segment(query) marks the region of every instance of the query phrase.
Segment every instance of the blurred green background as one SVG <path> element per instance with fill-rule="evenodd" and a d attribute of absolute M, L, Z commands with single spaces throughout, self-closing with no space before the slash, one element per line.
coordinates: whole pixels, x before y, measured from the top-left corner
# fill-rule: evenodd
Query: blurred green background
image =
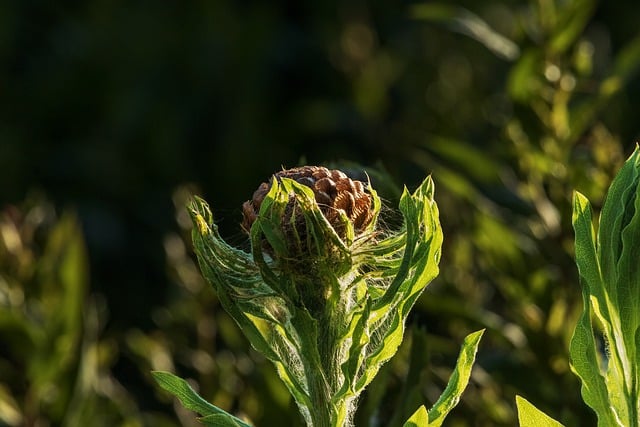
<path fill-rule="evenodd" d="M 193 262 L 184 207 L 190 193 L 198 193 L 208 200 L 227 241 L 247 247 L 239 226 L 241 205 L 273 171 L 306 163 L 367 170 L 389 206 L 395 206 L 402 183 L 413 189 L 430 172 L 434 177 L 445 237 L 441 274 L 416 304 L 402 349 L 367 390 L 356 425 L 399 425 L 422 403 L 432 404 L 446 383 L 463 337 L 471 331 L 487 327 L 469 389 L 446 423 L 453 426 L 515 425 L 514 394 L 520 394 L 566 425 L 595 425 L 594 415 L 581 401 L 578 383 L 568 368 L 567 347 L 581 302 L 573 258 L 570 191 L 579 189 L 599 206 L 612 177 L 640 135 L 636 112 L 640 106 L 640 9 L 631 1 L 570 0 L 413 2 L 365 1 L 262 2 L 215 0 L 157 2 L 105 0 L 60 2 L 5 0 L 0 7 L 0 426 L 153 425 L 198 425 L 193 414 L 184 412 L 151 382 L 150 369 L 172 370 L 192 380 L 210 401 L 261 426 L 301 421 L 271 366 L 252 350 L 221 308 Z"/>

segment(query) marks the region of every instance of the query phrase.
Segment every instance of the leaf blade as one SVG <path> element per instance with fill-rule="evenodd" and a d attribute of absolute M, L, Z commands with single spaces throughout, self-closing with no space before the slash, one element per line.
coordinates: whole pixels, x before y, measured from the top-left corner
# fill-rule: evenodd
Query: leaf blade
<path fill-rule="evenodd" d="M 480 340 L 484 332 L 484 328 L 468 335 L 463 342 L 456 366 L 445 389 L 438 400 L 428 412 L 429 426 L 439 427 L 442 424 L 446 416 L 457 404 L 468 383 Z"/>
<path fill-rule="evenodd" d="M 428 417 L 428 413 L 424 405 L 421 405 L 403 425 L 403 427 L 428 427 L 429 425 Z"/>
<path fill-rule="evenodd" d="M 563 424 L 550 417 L 538 409 L 532 404 L 521 396 L 516 395 L 516 404 L 518 412 L 519 427 L 563 427 Z"/>
<path fill-rule="evenodd" d="M 224 420 L 225 424 L 207 424 L 212 425 L 235 427 L 252 427 L 238 418 L 215 406 L 208 402 L 195 392 L 188 382 L 181 378 L 171 373 L 162 371 L 153 371 L 151 374 L 160 387 L 170 393 L 178 399 L 184 407 L 200 414 L 203 420 L 214 419 L 219 421 Z"/>
<path fill-rule="evenodd" d="M 571 368 L 581 381 L 581 392 L 583 399 L 598 415 L 599 425 L 605 425 L 610 426 L 617 425 L 609 396 L 609 392 L 605 378 L 601 372 L 598 350 L 595 340 L 591 317 L 592 310 L 603 324 L 605 335 L 612 339 L 615 335 L 613 331 L 611 305 L 602 277 L 602 273 L 600 269 L 600 258 L 597 253 L 590 205 L 588 199 L 578 192 L 574 192 L 572 221 L 575 234 L 575 246 L 576 262 L 582 285 L 583 311 L 577 324 L 570 342 L 570 352 Z M 619 366 L 617 353 L 614 346 L 612 353 L 611 370 L 615 369 Z"/>

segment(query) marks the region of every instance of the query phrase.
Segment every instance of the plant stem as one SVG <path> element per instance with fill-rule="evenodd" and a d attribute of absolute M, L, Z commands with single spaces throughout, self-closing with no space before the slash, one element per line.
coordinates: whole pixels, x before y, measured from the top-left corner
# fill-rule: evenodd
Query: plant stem
<path fill-rule="evenodd" d="M 308 427 L 332 427 L 331 416 L 330 396 L 326 381 L 320 369 L 307 372 L 307 376 L 312 406 L 309 410 L 310 414 L 310 423 Z"/>
<path fill-rule="evenodd" d="M 308 368 L 305 373 L 307 379 L 308 389 L 312 407 L 308 408 L 310 417 L 307 421 L 309 427 L 346 427 L 352 425 L 353 399 L 341 399 L 337 401 L 332 400 L 338 392 L 344 380 L 344 375 L 341 370 L 341 359 L 344 353 L 343 348 L 347 343 L 340 339 L 341 331 L 344 327 L 345 317 L 345 311 L 344 302 L 329 297 L 324 306 L 316 315 L 318 320 L 317 327 L 317 363 L 305 363 Z"/>

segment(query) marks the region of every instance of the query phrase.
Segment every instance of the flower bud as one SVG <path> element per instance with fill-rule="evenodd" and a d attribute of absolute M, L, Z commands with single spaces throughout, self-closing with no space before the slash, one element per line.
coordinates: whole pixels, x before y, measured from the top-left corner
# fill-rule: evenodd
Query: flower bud
<path fill-rule="evenodd" d="M 283 178 L 290 179 L 312 190 L 315 202 L 328 223 L 342 240 L 347 239 L 350 227 L 356 235 L 362 233 L 371 222 L 373 218 L 373 197 L 361 181 L 353 180 L 339 170 L 330 170 L 324 167 L 316 166 L 303 166 L 278 172 L 271 179 L 269 183 L 263 182 L 254 193 L 252 199 L 243 203 L 243 217 L 242 228 L 249 233 L 260 212 L 263 201 L 273 186 L 274 181 L 281 182 Z M 292 191 L 289 195 L 284 211 L 278 219 L 280 223 L 279 227 L 289 252 L 287 258 L 298 258 L 311 254 L 306 251 L 303 243 L 309 239 L 308 224 L 299 200 Z M 273 251 L 265 240 L 263 244 L 266 251 L 273 256 Z"/>
<path fill-rule="evenodd" d="M 288 293 L 295 295 L 294 300 L 312 312 L 323 309 L 326 300 L 339 291 L 336 278 L 353 269 L 352 258 L 352 247 L 373 237 L 380 203 L 374 191 L 360 181 L 351 179 L 341 171 L 315 166 L 305 166 L 277 172 L 268 183 L 262 183 L 254 193 L 252 199 L 243 204 L 243 229 L 251 235 L 254 259 L 258 261 L 266 259 L 274 263 L 269 269 L 277 268 L 283 274 L 289 275 L 295 286 Z"/>

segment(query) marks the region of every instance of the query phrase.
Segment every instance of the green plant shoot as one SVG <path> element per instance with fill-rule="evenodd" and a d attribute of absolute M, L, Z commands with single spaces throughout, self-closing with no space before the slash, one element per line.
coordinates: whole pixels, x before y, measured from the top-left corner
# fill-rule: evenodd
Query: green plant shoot
<path fill-rule="evenodd" d="M 315 167 L 303 167 L 281 172 L 257 190 L 252 201 L 245 203 L 243 227 L 250 233 L 252 251 L 247 253 L 229 246 L 220 236 L 207 204 L 196 197 L 188 208 L 195 226 L 192 233 L 195 249 L 203 274 L 214 287 L 224 308 L 233 318 L 256 350 L 273 362 L 279 375 L 294 398 L 307 425 L 315 427 L 352 426 L 358 397 L 372 380 L 382 365 L 395 354 L 402 340 L 405 322 L 410 309 L 426 287 L 438 274 L 442 235 L 432 179 L 428 177 L 412 195 L 405 188 L 399 207 L 405 221 L 398 231 L 381 230 L 378 225 L 381 202 L 374 189 L 349 179 L 341 172 Z M 467 384 L 482 330 L 467 337 L 449 385 L 429 413 L 429 425 L 440 425 L 447 413 L 456 405 Z M 192 396 L 192 392 L 173 380 L 161 385 L 185 402 L 185 396 Z M 199 404 L 188 406 L 206 416 L 220 417 L 223 411 Z M 156 380 L 172 378 L 156 372 Z M 237 425 L 238 419 L 229 418 L 229 425 Z"/>
<path fill-rule="evenodd" d="M 611 184 L 601 213 L 596 237 L 589 201 L 581 193 L 575 193 L 573 203 L 573 224 L 575 231 L 576 261 L 581 279 L 584 309 L 573 335 L 570 346 L 571 366 L 582 382 L 582 395 L 585 402 L 596 412 L 599 426 L 639 426 L 640 383 L 640 152 L 637 146 L 635 151 L 625 163 Z M 601 333 L 603 344 L 597 338 Z"/>

